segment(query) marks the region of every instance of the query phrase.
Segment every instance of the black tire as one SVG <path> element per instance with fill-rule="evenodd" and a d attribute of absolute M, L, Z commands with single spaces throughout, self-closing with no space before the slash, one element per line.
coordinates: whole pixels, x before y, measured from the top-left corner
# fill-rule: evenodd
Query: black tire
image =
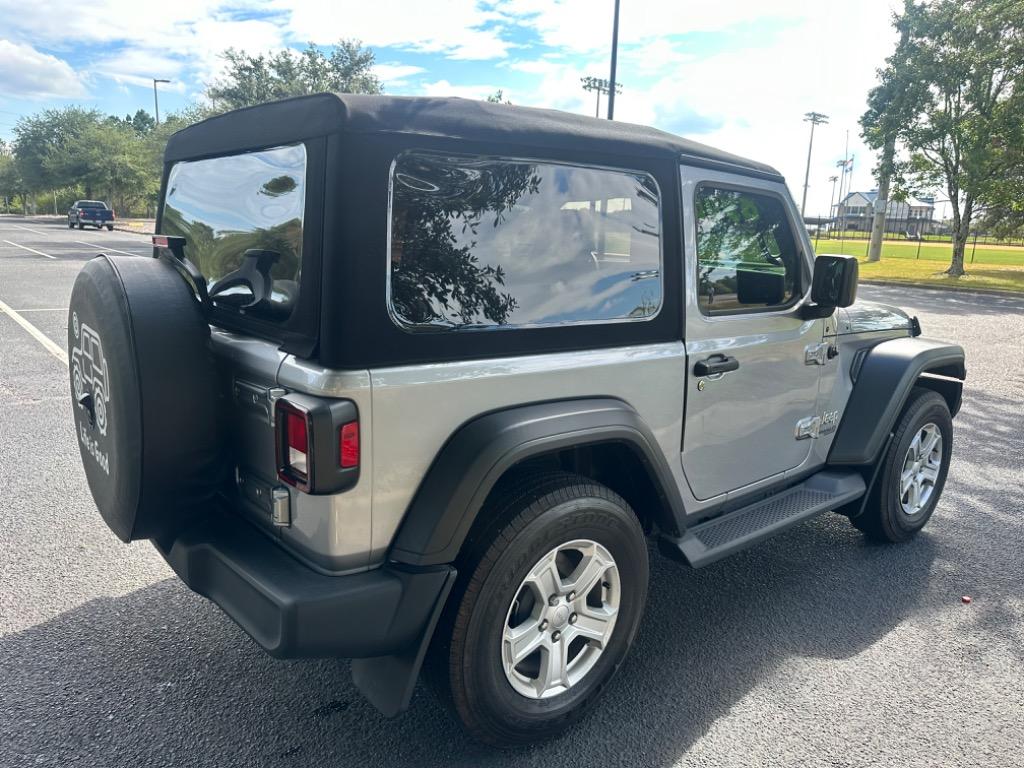
<path fill-rule="evenodd" d="M 113 231 L 114 227 L 113 225 L 106 225 L 107 230 L 109 231 Z"/>
<path fill-rule="evenodd" d="M 80 230 L 84 229 L 84 225 L 80 220 L 77 224 L 77 228 Z"/>
<path fill-rule="evenodd" d="M 87 262 L 78 275 L 70 298 L 68 344 L 72 360 L 69 375 L 73 417 L 85 474 L 97 508 L 110 528 L 124 541 L 159 537 L 208 509 L 225 474 L 215 366 L 209 344 L 209 327 L 189 287 L 173 267 L 159 259 L 101 256 Z"/>
<path fill-rule="evenodd" d="M 885 454 L 873 488 L 863 513 L 852 520 L 853 525 L 874 541 L 897 543 L 907 541 L 919 532 L 930 519 L 941 495 L 949 468 L 952 445 L 952 419 L 945 399 L 934 391 L 922 388 L 914 388 L 895 427 L 894 436 Z M 908 451 L 916 435 L 929 423 L 938 427 L 942 440 L 941 460 L 937 476 L 927 501 L 920 510 L 913 514 L 907 514 L 902 503 L 901 480 Z"/>
<path fill-rule="evenodd" d="M 70 229 L 74 229 L 74 223 L 69 217 L 68 224 L 68 228 Z"/>
<path fill-rule="evenodd" d="M 582 477 L 560 472 L 544 472 L 505 483 L 495 491 L 481 515 L 490 524 L 472 538 L 459 562 L 459 577 L 431 647 L 430 672 L 449 697 L 458 718 L 470 734 L 484 742 L 499 745 L 516 745 L 551 737 L 573 724 L 592 707 L 626 656 L 635 636 L 646 600 L 648 576 L 647 548 L 643 530 L 628 504 L 608 488 Z M 502 635 L 514 599 L 525 577 L 544 556 L 564 544 L 580 539 L 598 543 L 614 558 L 619 590 L 619 606 L 611 636 L 590 669 L 569 688 L 548 698 L 529 698 L 513 688 L 502 664 Z M 604 575 L 596 589 L 608 588 Z M 570 665 L 575 660 L 570 646 Z"/>

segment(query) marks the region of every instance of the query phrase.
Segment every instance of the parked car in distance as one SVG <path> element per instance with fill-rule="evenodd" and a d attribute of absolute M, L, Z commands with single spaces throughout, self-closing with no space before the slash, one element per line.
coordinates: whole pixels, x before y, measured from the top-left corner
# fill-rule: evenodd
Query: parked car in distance
<path fill-rule="evenodd" d="M 966 370 L 960 346 L 922 338 L 920 324 L 898 308 L 856 300 L 858 261 L 852 256 L 816 254 L 782 176 L 770 167 L 646 127 L 545 110 L 455 99 L 319 94 L 247 108 L 188 126 L 168 140 L 151 258 L 100 255 L 80 269 L 69 305 L 72 411 L 87 481 L 104 521 L 124 541 L 149 539 L 186 585 L 215 602 L 266 651 L 278 658 L 350 658 L 353 683 L 386 716 L 408 708 L 421 669 L 471 735 L 490 744 L 523 744 L 560 733 L 591 709 L 621 667 L 641 623 L 654 553 L 701 568 L 832 510 L 878 542 L 907 542 L 930 521 L 946 482 Z M 811 557 L 826 571 L 835 557 L 824 545 L 853 546 L 848 538 L 827 536 Z M 665 670 L 700 661 L 702 648 L 652 661 Z M 179 640 L 182 653 L 206 654 L 208 639 L 191 634 Z M 689 584 L 713 590 L 729 576 L 721 570 Z M 687 611 L 693 596 L 682 592 L 673 610 Z M 864 583 L 882 597 L 901 587 Z M 865 562 L 887 556 L 865 548 Z"/>
<path fill-rule="evenodd" d="M 80 200 L 75 202 L 68 212 L 68 228 L 72 229 L 76 226 L 82 230 L 87 223 L 99 229 L 104 226 L 112 232 L 115 218 L 115 211 L 102 201 L 86 200 Z"/>

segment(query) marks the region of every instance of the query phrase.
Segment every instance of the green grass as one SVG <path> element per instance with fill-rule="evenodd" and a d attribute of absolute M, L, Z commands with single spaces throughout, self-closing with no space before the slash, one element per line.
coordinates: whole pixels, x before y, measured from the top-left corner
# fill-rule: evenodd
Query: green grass
<path fill-rule="evenodd" d="M 948 265 L 952 252 L 952 245 L 948 243 L 926 243 L 919 244 L 915 242 L 883 241 L 882 259 L 915 260 L 930 262 L 943 262 Z M 1024 248 L 984 244 L 980 243 L 974 253 L 973 265 L 1003 265 L 1024 267 Z M 866 256 L 867 248 L 867 240 L 850 241 L 829 240 L 821 239 L 815 249 L 817 253 L 829 253 L 851 255 L 862 257 Z M 965 267 L 969 272 L 972 266 L 971 257 L 973 243 L 969 242 L 965 254 Z"/>
<path fill-rule="evenodd" d="M 935 260 L 898 258 L 885 259 L 884 255 L 882 261 L 871 263 L 859 257 L 860 278 L 864 283 L 874 280 L 937 288 L 960 290 L 990 290 L 1014 292 L 1024 292 L 1024 265 L 986 264 L 967 265 L 965 277 L 953 278 L 944 273 L 946 265 Z"/>
<path fill-rule="evenodd" d="M 821 243 L 843 239 L 849 241 L 859 242 L 863 244 L 868 240 L 866 232 L 859 230 L 847 230 L 845 237 L 841 237 L 841 231 L 833 230 L 827 239 L 822 235 Z M 1010 248 L 1023 248 L 1024 243 L 1019 237 L 1008 243 L 988 235 L 977 237 L 977 245 L 992 244 Z M 925 242 L 932 242 L 936 244 L 944 244 L 951 247 L 950 234 L 926 234 L 924 238 Z M 904 237 L 890 232 L 886 234 L 886 239 L 894 242 L 913 243 L 916 247 L 916 241 L 908 240 Z M 972 234 L 968 239 L 968 250 L 974 244 L 975 240 Z M 814 240 L 813 234 L 810 239 Z"/>

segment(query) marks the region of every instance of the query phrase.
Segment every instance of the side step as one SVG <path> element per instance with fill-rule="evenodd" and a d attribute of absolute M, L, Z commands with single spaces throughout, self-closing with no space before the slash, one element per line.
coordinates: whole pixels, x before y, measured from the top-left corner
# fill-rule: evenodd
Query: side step
<path fill-rule="evenodd" d="M 685 562 L 696 568 L 704 566 L 755 544 L 810 518 L 838 507 L 862 496 L 866 489 L 862 476 L 855 472 L 821 471 L 796 486 L 754 503 L 687 529 L 681 538 L 662 537 L 659 541 L 660 551 L 671 558 Z"/>

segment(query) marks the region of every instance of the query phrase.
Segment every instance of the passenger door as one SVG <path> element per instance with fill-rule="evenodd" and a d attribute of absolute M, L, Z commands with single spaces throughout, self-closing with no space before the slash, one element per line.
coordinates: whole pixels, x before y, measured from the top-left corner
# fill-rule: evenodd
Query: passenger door
<path fill-rule="evenodd" d="M 799 229 L 791 198 L 782 183 L 683 167 L 683 180 L 686 301 L 685 337 L 688 362 L 682 466 L 693 495 L 700 501 L 782 479 L 787 472 L 795 472 L 808 457 L 812 440 L 798 438 L 798 430 L 815 415 L 820 365 L 809 363 L 807 354 L 823 341 L 823 321 L 801 319 L 800 308 L 809 292 L 812 254 Z"/>

